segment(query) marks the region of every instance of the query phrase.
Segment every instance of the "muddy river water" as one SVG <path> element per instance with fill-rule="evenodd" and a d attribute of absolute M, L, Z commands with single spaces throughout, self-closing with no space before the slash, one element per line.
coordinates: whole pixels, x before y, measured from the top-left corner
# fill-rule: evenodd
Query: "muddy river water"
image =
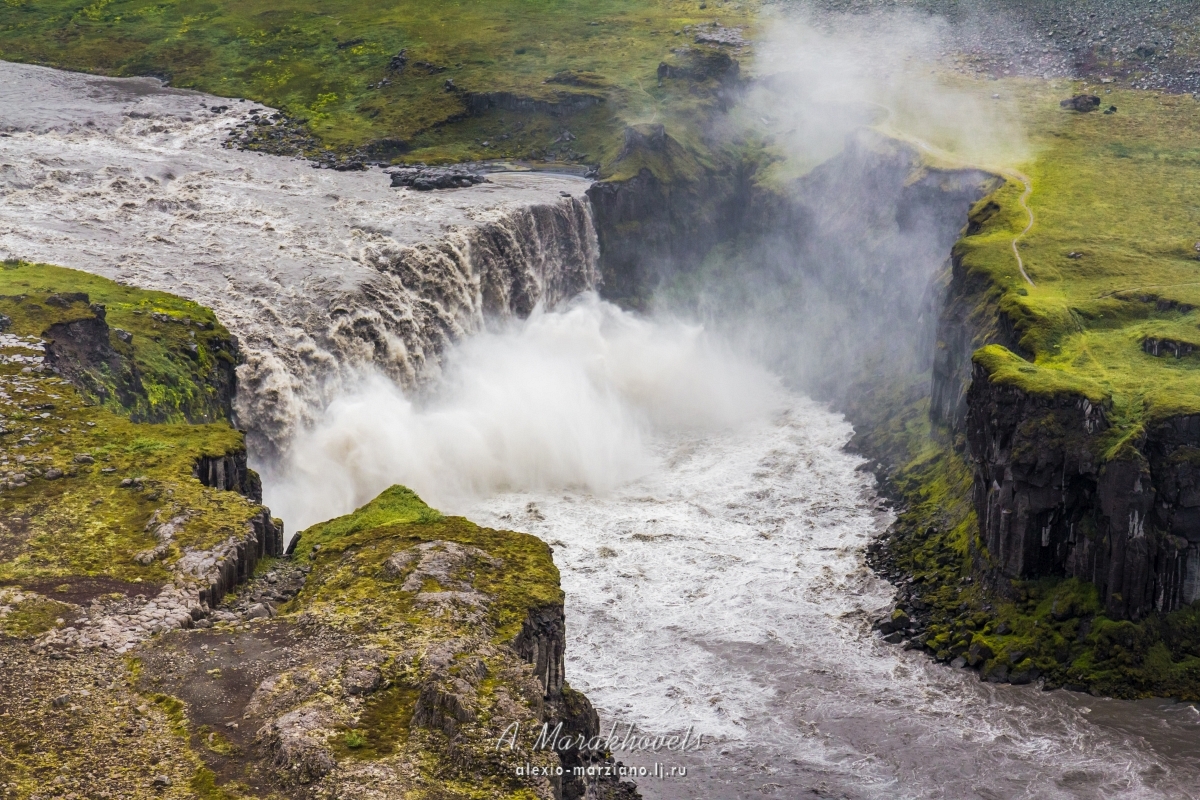
<path fill-rule="evenodd" d="M 347 511 L 392 483 L 409 484 L 432 504 L 488 525 L 528 531 L 552 544 L 568 599 L 567 679 L 596 703 L 605 727 L 700 737 L 691 752 L 617 753 L 623 761 L 649 769 L 640 786 L 646 798 L 1173 798 L 1200 797 L 1200 714 L 1193 704 L 1115 701 L 1033 687 L 996 686 L 881 642 L 869 629 L 870 616 L 889 604 L 892 588 L 865 568 L 862 548 L 890 522 L 857 458 L 842 449 L 853 431 L 838 414 L 795 393 L 694 326 L 635 318 L 589 295 L 524 320 L 483 326 L 450 350 L 431 389 L 410 397 L 370 358 L 354 366 L 326 393 L 280 392 L 305 378 L 289 366 L 304 346 L 316 361 L 352 355 L 319 346 L 314 315 L 373 275 L 363 249 L 447 235 L 447 225 L 484 224 L 529 203 L 580 203 L 584 182 L 560 176 L 501 176 L 485 192 L 416 197 L 391 195 L 378 171 L 342 174 L 220 148 L 225 129 L 237 124 L 237 110 L 212 113 L 203 95 L 177 93 L 0 64 L 0 252 L 50 261 L 184 294 L 214 306 L 264 363 L 279 360 L 269 389 L 307 410 L 278 412 L 268 424 L 294 427 L 289 455 L 267 464 L 267 501 L 292 529 Z"/>

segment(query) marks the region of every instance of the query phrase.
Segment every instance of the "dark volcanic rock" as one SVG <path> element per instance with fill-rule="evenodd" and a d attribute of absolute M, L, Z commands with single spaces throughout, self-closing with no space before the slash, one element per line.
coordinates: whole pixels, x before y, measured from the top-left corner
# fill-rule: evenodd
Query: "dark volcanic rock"
<path fill-rule="evenodd" d="M 485 176 L 461 167 L 405 167 L 391 171 L 391 187 L 407 187 L 422 191 L 441 189 L 466 188 L 476 184 L 488 182 Z"/>
<path fill-rule="evenodd" d="M 1110 615 L 1137 620 L 1155 611 L 1171 612 L 1200 597 L 1200 452 L 1200 416 L 1175 417 L 1149 426 L 1141 440 L 1111 456 L 1104 453 L 1108 423 L 1104 409 L 1081 396 L 1069 394 L 1041 395 L 993 382 L 986 370 L 978 364 L 968 395 L 967 444 L 975 468 L 974 501 L 984 542 L 999 574 L 1004 578 L 1073 577 L 1096 584 Z"/>
<path fill-rule="evenodd" d="M 1085 113 L 1096 110 L 1101 105 L 1101 100 L 1098 96 L 1085 94 L 1079 94 L 1071 97 L 1060 102 L 1061 107 Z"/>

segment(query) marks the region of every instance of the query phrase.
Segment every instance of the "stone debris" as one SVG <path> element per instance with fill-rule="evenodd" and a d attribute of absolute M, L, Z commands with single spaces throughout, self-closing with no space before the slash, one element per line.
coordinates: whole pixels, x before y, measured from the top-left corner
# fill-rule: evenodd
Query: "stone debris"
<path fill-rule="evenodd" d="M 705 44 L 721 46 L 740 47 L 747 45 L 740 28 L 727 28 L 715 23 L 706 29 L 700 27 L 694 37 L 694 41 L 699 44 Z"/>
<path fill-rule="evenodd" d="M 271 544 L 263 539 L 270 538 L 271 531 L 249 528 L 243 537 L 231 537 L 207 552 L 188 549 L 175 565 L 172 580 L 151 599 L 139 594 L 131 599 L 95 601 L 86 609 L 78 610 L 83 615 L 75 624 L 50 630 L 37 639 L 35 647 L 40 649 L 103 648 L 120 654 L 126 652 L 145 639 L 168 630 L 210 626 L 214 623 L 242 624 L 250 620 L 274 616 L 274 609 L 268 603 L 284 601 L 296 595 L 303 584 L 304 572 L 285 563 L 274 568 L 275 584 L 268 584 L 264 578 L 253 581 L 232 608 L 214 609 L 208 602 L 216 587 L 223 587 L 222 595 L 235 586 L 239 569 L 253 569 L 253 561 L 247 560 L 247 553 Z M 159 522 L 157 512 L 148 525 L 166 545 L 191 517 L 192 511 L 175 513 L 167 522 Z M 270 591 L 258 590 L 259 584 L 275 588 Z M 138 554 L 139 561 L 156 551 Z M 231 571 L 235 577 L 231 583 L 227 578 Z M 162 555 L 154 555 L 147 564 Z"/>
<path fill-rule="evenodd" d="M 481 174 L 460 166 L 444 167 L 419 167 L 404 167 L 390 170 L 392 188 L 404 187 L 422 191 L 442 189 L 467 188 L 477 184 L 489 182 L 487 178 Z"/>

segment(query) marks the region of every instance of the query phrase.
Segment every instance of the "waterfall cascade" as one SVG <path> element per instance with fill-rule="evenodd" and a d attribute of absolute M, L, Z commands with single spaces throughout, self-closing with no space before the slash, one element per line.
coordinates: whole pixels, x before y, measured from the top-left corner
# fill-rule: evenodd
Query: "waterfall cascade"
<path fill-rule="evenodd" d="M 598 253 L 584 179 L 545 173 L 493 173 L 488 183 L 466 189 L 432 192 L 392 189 L 381 171 L 345 172 L 311 169 L 308 162 L 225 149 L 225 135 L 256 113 L 270 113 L 257 104 L 166 88 L 154 79 L 112 79 L 0 62 L 0 107 L 6 108 L 0 145 L 0 255 L 77 268 L 144 287 L 179 293 L 212 308 L 238 338 L 247 361 L 239 370 L 238 421 L 260 454 L 285 449 L 294 431 L 365 370 L 379 370 L 409 390 L 437 374 L 439 355 L 448 344 L 483 327 L 485 318 L 520 317 L 596 286 Z"/>

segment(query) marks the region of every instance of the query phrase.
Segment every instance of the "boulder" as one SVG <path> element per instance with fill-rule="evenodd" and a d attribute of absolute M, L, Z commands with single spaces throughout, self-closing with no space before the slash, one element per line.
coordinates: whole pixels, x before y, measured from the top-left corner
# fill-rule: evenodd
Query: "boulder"
<path fill-rule="evenodd" d="M 1077 94 L 1060 102 L 1060 106 L 1063 108 L 1083 113 L 1094 111 L 1100 107 L 1101 100 L 1098 96 L 1086 94 Z"/>

